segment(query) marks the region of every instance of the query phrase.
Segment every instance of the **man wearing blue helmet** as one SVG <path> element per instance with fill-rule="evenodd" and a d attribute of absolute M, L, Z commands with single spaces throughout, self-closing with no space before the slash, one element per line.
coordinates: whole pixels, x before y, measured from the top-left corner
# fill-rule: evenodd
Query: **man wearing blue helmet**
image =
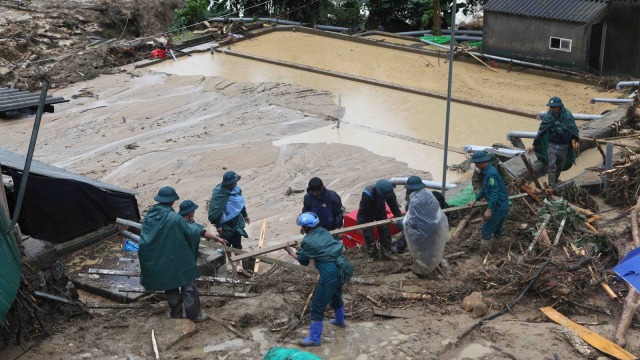
<path fill-rule="evenodd" d="M 311 322 L 310 327 L 310 333 L 308 337 L 300 341 L 301 346 L 320 346 L 323 328 L 324 309 L 329 305 L 334 309 L 336 319 L 329 321 L 332 324 L 343 328 L 347 326 L 344 321 L 344 304 L 342 298 L 342 285 L 347 282 L 353 273 L 353 267 L 342 255 L 343 244 L 338 241 L 325 229 L 319 226 L 320 220 L 314 212 L 306 212 L 299 215 L 297 219 L 297 225 L 301 227 L 301 232 L 305 234 L 298 252 L 294 253 L 290 247 L 284 248 L 290 255 L 302 265 L 307 266 L 313 259 L 320 278 L 313 296 L 310 315 Z"/>
<path fill-rule="evenodd" d="M 482 225 L 481 231 L 482 235 L 480 251 L 484 253 L 488 251 L 494 252 L 497 250 L 503 234 L 503 224 L 508 212 L 508 193 L 502 177 L 498 171 L 490 162 L 491 158 L 489 154 L 483 151 L 476 151 L 472 156 L 470 162 L 475 163 L 477 168 L 481 170 L 484 176 L 484 184 L 474 201 L 468 204 L 473 207 L 477 201 L 486 198 L 488 205 L 483 217 L 485 221 Z"/>
<path fill-rule="evenodd" d="M 571 112 L 565 108 L 559 97 L 552 97 L 547 104 L 549 109 L 544 116 L 533 144 L 528 150 L 529 155 L 535 151 L 537 159 L 548 167 L 548 182 L 551 189 L 555 189 L 557 182 L 562 171 L 568 170 L 573 164 L 578 147 L 579 137 L 579 130 L 576 125 L 575 120 Z M 573 141 L 575 141 L 575 145 L 571 146 Z"/>
<path fill-rule="evenodd" d="M 402 215 L 394 191 L 394 185 L 386 179 L 380 179 L 373 185 L 369 185 L 363 191 L 357 216 L 357 224 L 362 224 L 380 220 L 386 220 L 387 216 L 385 202 L 388 206 L 396 218 Z M 385 260 L 389 260 L 393 259 L 390 231 L 388 225 L 382 225 L 377 227 L 379 237 L 381 252 L 381 258 Z M 376 247 L 373 232 L 373 228 L 362 229 L 369 257 L 375 260 L 379 258 L 378 251 Z"/>

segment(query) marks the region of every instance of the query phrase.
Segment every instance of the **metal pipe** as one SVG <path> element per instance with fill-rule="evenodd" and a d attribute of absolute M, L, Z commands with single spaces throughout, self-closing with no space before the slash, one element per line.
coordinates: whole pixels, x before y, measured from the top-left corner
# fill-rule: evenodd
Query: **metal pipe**
<path fill-rule="evenodd" d="M 591 104 L 593 104 L 597 102 L 616 103 L 631 103 L 635 100 L 631 99 L 621 99 L 613 98 L 615 99 L 609 98 L 592 98 L 590 101 Z"/>
<path fill-rule="evenodd" d="M 432 30 L 418 30 L 420 31 L 416 31 L 398 32 L 394 34 L 401 35 L 405 35 L 412 36 L 419 35 L 432 34 Z M 456 35 L 457 34 L 464 35 L 470 35 L 474 36 L 481 35 L 484 33 L 482 31 L 466 30 L 455 30 Z M 444 34 L 451 34 L 451 30 L 450 29 L 440 30 Z"/>
<path fill-rule="evenodd" d="M 432 30 L 419 30 L 421 31 L 416 31 L 398 32 L 394 34 L 400 35 L 413 36 L 418 35 L 422 35 L 431 34 L 432 32 Z"/>
<path fill-rule="evenodd" d="M 614 146 L 612 142 L 607 142 L 606 146 L 605 165 L 605 170 L 609 170 L 612 169 L 613 165 L 613 146 Z M 612 175 L 610 174 L 606 174 L 604 180 L 604 189 L 606 190 L 610 188 L 611 186 L 611 179 Z"/>
<path fill-rule="evenodd" d="M 640 81 L 621 81 L 623 82 L 619 82 L 616 86 L 616 90 L 621 90 L 623 86 L 624 87 L 636 87 L 640 86 Z"/>
<path fill-rule="evenodd" d="M 449 47 L 444 46 L 440 44 L 423 39 L 419 39 L 423 42 L 436 47 L 440 48 L 444 50 L 449 50 Z"/>
<path fill-rule="evenodd" d="M 19 190 L 17 196 L 12 220 L 5 234 L 9 234 L 16 225 L 20 214 L 26 188 L 27 181 L 29 177 L 30 169 L 37 139 L 37 137 L 43 114 L 49 86 L 49 81 L 46 79 L 42 79 L 42 86 L 37 111 L 26 158 Z"/>
<path fill-rule="evenodd" d="M 588 114 L 572 114 L 575 120 L 594 120 L 599 119 L 603 117 L 602 115 Z M 547 112 L 548 111 L 542 111 L 541 113 L 540 111 L 535 119 L 542 120 Z"/>
<path fill-rule="evenodd" d="M 456 34 L 469 35 L 483 35 L 483 31 L 477 30 L 457 30 L 456 28 L 455 32 Z M 453 31 L 450 29 L 445 29 L 440 31 L 445 34 L 449 34 Z"/>
<path fill-rule="evenodd" d="M 468 153 L 472 153 L 476 151 L 484 151 L 495 154 L 508 157 L 512 157 L 517 156 L 524 153 L 525 151 L 521 149 L 497 148 L 490 146 L 485 146 L 467 145 L 463 147 L 464 151 Z"/>
<path fill-rule="evenodd" d="M 139 243 L 140 241 L 140 236 L 136 234 L 130 232 L 126 230 L 124 230 L 123 232 L 122 230 L 122 235 L 128 238 L 129 239 Z"/>
<path fill-rule="evenodd" d="M 462 36 L 457 35 L 453 37 L 455 38 L 454 39 L 458 41 L 481 41 L 484 39 L 481 37 L 474 36 L 470 36 L 460 35 Z"/>
<path fill-rule="evenodd" d="M 512 131 L 507 134 L 506 140 L 510 142 L 512 138 L 529 138 L 533 139 L 537 136 L 537 132 L 516 131 L 515 131 Z"/>
<path fill-rule="evenodd" d="M 442 184 L 439 182 L 423 180 L 423 185 L 424 183 L 426 187 L 431 189 L 442 190 Z M 405 185 L 408 179 L 407 177 L 395 177 L 388 180 L 395 185 Z M 446 184 L 446 189 L 448 190 L 457 187 L 457 185 L 455 184 Z"/>
<path fill-rule="evenodd" d="M 328 31 L 342 32 L 347 31 L 350 29 L 348 28 L 334 26 L 324 25 L 316 25 L 315 28 L 318 29 Z"/>
<path fill-rule="evenodd" d="M 443 199 L 446 199 L 446 184 L 447 166 L 448 152 L 449 138 L 450 116 L 452 86 L 452 80 L 454 56 L 455 41 L 450 41 L 449 60 L 448 86 L 446 108 L 445 133 L 444 143 L 443 170 L 442 187 L 441 185 Z M 457 0 L 454 0 L 452 6 L 451 23 L 453 26 L 450 37 L 455 38 L 455 24 Z"/>
<path fill-rule="evenodd" d="M 142 224 L 139 223 L 134 221 L 118 218 L 116 218 L 116 223 L 127 226 L 133 227 L 137 229 L 142 229 Z"/>

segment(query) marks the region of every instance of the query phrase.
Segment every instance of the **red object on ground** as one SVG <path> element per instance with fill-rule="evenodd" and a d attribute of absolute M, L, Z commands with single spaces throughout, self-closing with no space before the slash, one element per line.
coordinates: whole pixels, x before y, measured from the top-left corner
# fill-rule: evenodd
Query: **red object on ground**
<path fill-rule="evenodd" d="M 342 240 L 345 247 L 350 248 L 356 247 L 358 245 L 366 245 L 363 234 L 359 234 L 356 229 L 356 231 L 345 232 L 342 236 Z M 358 210 L 354 210 L 344 216 L 344 228 L 358 225 L 357 224 L 357 218 Z M 388 224 L 392 236 L 402 231 L 396 227 L 395 224 Z M 387 205 L 385 203 L 386 209 L 387 218 L 393 218 L 394 216 Z M 379 236 L 376 226 L 373 230 L 374 234 L 374 239 L 378 240 Z"/>
<path fill-rule="evenodd" d="M 168 50 L 158 49 L 154 49 L 150 54 L 150 58 L 153 59 L 157 57 L 157 58 L 161 59 L 165 57 Z"/>

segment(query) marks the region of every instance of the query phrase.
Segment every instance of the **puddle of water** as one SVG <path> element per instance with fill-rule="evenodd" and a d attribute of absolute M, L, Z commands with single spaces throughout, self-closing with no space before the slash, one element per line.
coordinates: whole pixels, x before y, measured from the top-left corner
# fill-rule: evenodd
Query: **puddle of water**
<path fill-rule="evenodd" d="M 463 349 L 457 359 L 479 359 L 493 351 L 492 349 L 486 346 L 479 344 L 473 344 L 469 345 Z"/>
<path fill-rule="evenodd" d="M 208 345 L 202 348 L 196 349 L 190 352 L 191 356 L 204 354 L 217 351 L 225 350 L 229 348 L 236 347 L 240 347 L 244 346 L 244 340 L 240 339 L 235 339 L 227 341 L 222 343 L 214 345 Z"/>

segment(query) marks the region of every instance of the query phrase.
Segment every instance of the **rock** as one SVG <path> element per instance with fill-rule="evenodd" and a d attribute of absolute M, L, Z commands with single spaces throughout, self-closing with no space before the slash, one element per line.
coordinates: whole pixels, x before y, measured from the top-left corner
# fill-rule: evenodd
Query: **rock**
<path fill-rule="evenodd" d="M 462 302 L 461 307 L 466 311 L 472 311 L 475 306 L 479 303 L 483 302 L 482 294 L 478 292 L 473 292 L 473 293 L 464 298 Z"/>
<path fill-rule="evenodd" d="M 480 302 L 473 307 L 473 318 L 479 318 L 483 317 L 487 314 L 489 310 L 487 306 L 484 302 Z"/>

